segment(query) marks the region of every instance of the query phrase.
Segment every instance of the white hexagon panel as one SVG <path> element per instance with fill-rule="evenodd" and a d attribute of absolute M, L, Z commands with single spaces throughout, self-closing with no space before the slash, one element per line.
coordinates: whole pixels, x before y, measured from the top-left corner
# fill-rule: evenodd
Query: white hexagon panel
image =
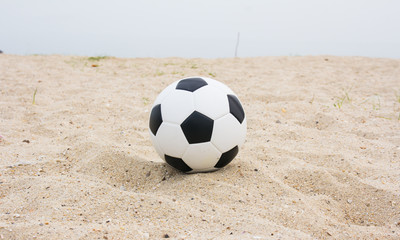
<path fill-rule="evenodd" d="M 217 148 L 220 152 L 225 152 L 231 149 L 236 146 L 241 147 L 245 140 L 246 133 L 247 129 L 247 123 L 245 118 L 241 124 L 232 114 L 228 114 L 214 121 L 214 128 L 212 137 L 211 141 Z"/>
<path fill-rule="evenodd" d="M 201 88 L 194 92 L 194 99 L 195 109 L 201 113 L 213 119 L 214 120 L 218 118 L 223 116 L 229 112 L 229 102 L 226 94 L 218 88 L 213 86 L 208 85 Z"/>
<path fill-rule="evenodd" d="M 169 94 L 163 99 L 161 107 L 161 113 L 163 121 L 166 122 L 180 124 L 195 110 L 194 105 L 193 93 L 187 91 L 179 90 L 175 90 L 170 94 Z"/>
<path fill-rule="evenodd" d="M 231 94 L 236 95 L 229 87 L 222 83 L 213 79 L 209 78 L 202 78 L 211 86 L 213 86 L 221 90 L 225 93 L 227 94 Z"/>
<path fill-rule="evenodd" d="M 188 147 L 182 158 L 185 163 L 196 172 L 209 171 L 216 169 L 214 167 L 218 161 L 221 156 L 221 152 L 210 142 L 205 142 L 207 143 L 192 144 Z"/>
<path fill-rule="evenodd" d="M 163 122 L 159 128 L 156 135 L 156 141 L 158 145 L 164 154 L 174 157 L 181 158 L 185 152 L 189 144 L 179 125 L 165 122 Z"/>
<path fill-rule="evenodd" d="M 165 160 L 164 154 L 162 149 L 160 147 L 156 138 L 150 130 L 150 134 L 151 140 L 153 143 L 154 149 L 155 147 L 157 154 L 162 158 L 160 159 Z"/>

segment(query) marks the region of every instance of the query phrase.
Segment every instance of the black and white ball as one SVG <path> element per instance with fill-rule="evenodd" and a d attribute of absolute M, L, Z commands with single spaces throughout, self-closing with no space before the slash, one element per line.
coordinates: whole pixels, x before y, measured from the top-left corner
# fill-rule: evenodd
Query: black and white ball
<path fill-rule="evenodd" d="M 189 173 L 214 171 L 226 166 L 234 159 L 245 140 L 247 125 L 245 113 L 237 96 L 232 90 L 222 83 L 209 78 L 199 77 L 191 77 L 174 82 L 163 90 L 156 99 L 151 109 L 149 127 L 152 142 L 159 156 L 173 167 L 183 172 Z"/>

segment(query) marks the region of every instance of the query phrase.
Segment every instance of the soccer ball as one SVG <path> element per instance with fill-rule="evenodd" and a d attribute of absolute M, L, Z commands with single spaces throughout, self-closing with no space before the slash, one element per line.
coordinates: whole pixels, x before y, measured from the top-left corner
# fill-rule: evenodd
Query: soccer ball
<path fill-rule="evenodd" d="M 152 142 L 160 157 L 173 167 L 183 172 L 189 173 L 215 171 L 227 165 L 234 159 L 245 140 L 247 125 L 246 117 L 240 101 L 234 92 L 224 84 L 213 79 L 201 77 L 192 77 L 179 80 L 166 87 L 157 97 L 151 109 L 149 127 Z"/>

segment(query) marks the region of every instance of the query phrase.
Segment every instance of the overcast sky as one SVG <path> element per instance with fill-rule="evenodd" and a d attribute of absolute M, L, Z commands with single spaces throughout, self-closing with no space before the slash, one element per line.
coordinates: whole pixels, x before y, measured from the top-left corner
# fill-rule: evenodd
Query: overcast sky
<path fill-rule="evenodd" d="M 103 55 L 122 57 L 204 57 L 208 58 L 221 57 L 234 57 L 237 33 L 241 32 L 238 50 L 238 57 L 289 55 L 349 55 L 400 58 L 400 1 L 394 0 L 254 0 L 135 0 L 0 0 L 0 48 L 3 52 L 13 54 L 58 54 L 98 56 Z"/>

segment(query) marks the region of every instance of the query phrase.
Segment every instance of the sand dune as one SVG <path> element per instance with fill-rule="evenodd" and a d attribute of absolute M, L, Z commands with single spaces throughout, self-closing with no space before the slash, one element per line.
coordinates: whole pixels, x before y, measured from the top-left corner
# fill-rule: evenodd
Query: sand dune
<path fill-rule="evenodd" d="M 158 239 L 168 237 L 175 239 L 400 239 L 400 60 L 353 57 L 320 56 L 314 57 L 273 57 L 222 59 L 184 59 L 178 58 L 148 59 L 93 58 L 69 56 L 24 56 L 0 55 L 0 239 Z M 175 80 L 194 75 L 212 77 L 226 84 L 238 94 L 247 113 L 248 133 L 245 144 L 234 161 L 221 171 L 205 174 L 183 175 L 161 162 L 151 144 L 148 132 L 148 118 L 151 105 L 158 93 Z"/>

